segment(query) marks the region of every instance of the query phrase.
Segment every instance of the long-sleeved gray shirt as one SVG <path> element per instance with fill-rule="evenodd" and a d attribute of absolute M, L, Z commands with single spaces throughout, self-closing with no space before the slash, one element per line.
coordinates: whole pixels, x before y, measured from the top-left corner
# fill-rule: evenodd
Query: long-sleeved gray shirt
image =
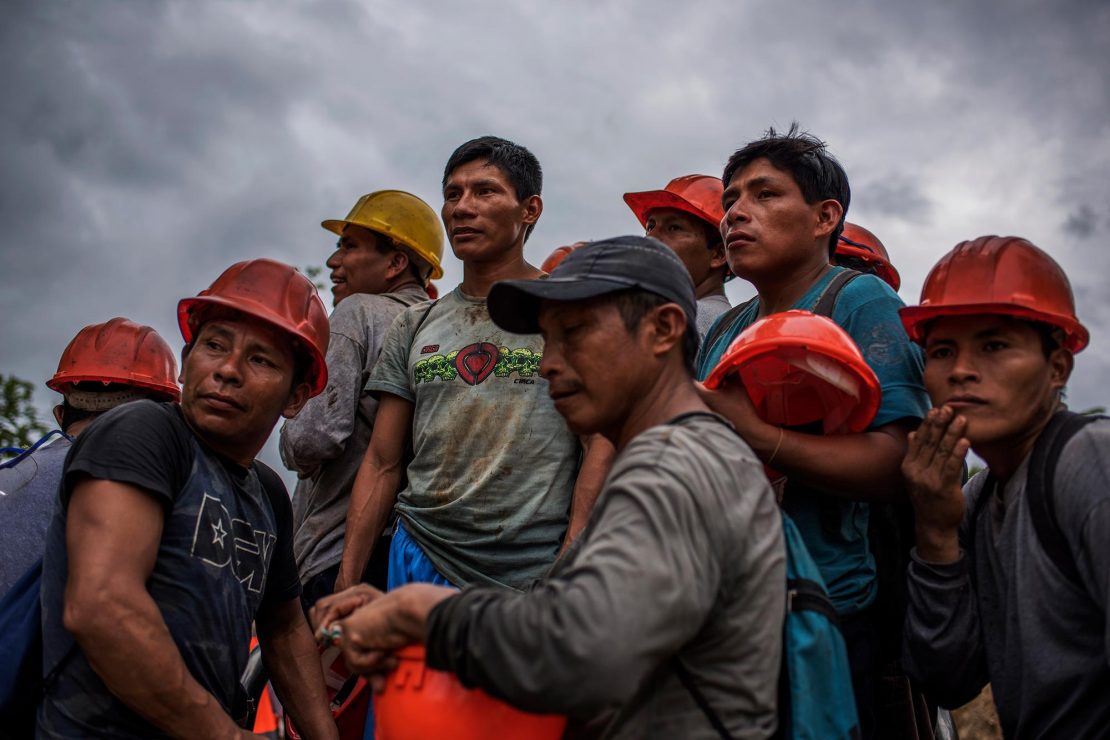
<path fill-rule="evenodd" d="M 1082 582 L 1073 585 L 1058 570 L 1039 544 L 1024 497 L 1029 460 L 1025 460 L 998 494 L 985 488 L 987 472 L 977 475 L 964 487 L 969 513 L 980 496 L 993 496 L 975 522 L 974 549 L 969 551 L 969 523 L 966 516 L 959 535 L 963 552 L 958 562 L 931 565 L 914 556 L 909 567 L 909 605 L 906 622 L 905 662 L 907 670 L 946 707 L 957 707 L 974 698 L 989 680 L 1006 738 L 1110 738 L 1110 453 L 1110 422 L 1100 421 L 1088 425 L 1071 440 L 1060 456 L 1053 484 L 1058 523 L 1071 548 Z"/>
<path fill-rule="evenodd" d="M 346 516 L 352 485 L 369 442 L 378 401 L 363 389 L 380 353 L 382 342 L 393 319 L 406 307 L 429 299 L 422 287 L 412 284 L 388 294 L 353 294 L 341 301 L 330 316 L 330 339 L 327 353 L 328 383 L 324 392 L 310 400 L 295 417 L 285 422 L 280 433 L 280 453 L 286 467 L 297 472 L 300 478 L 293 494 L 294 548 L 300 577 L 303 582 L 338 562 L 342 555 Z"/>
<path fill-rule="evenodd" d="M 429 618 L 427 651 L 429 666 L 456 672 L 465 685 L 476 685 L 529 711 L 566 714 L 583 722 L 610 715 L 605 737 L 711 739 L 719 737 L 674 672 L 676 655 L 735 738 L 767 738 L 774 732 L 785 598 L 785 557 L 780 515 L 760 465 L 748 446 L 722 421 L 700 413 L 642 432 L 618 455 L 586 529 L 545 579 L 525 594 L 487 588 L 470 588 L 438 605 Z"/>

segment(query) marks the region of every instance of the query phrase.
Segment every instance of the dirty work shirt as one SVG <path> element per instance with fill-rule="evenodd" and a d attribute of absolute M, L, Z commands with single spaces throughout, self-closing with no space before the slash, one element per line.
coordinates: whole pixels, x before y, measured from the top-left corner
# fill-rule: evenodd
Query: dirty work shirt
<path fill-rule="evenodd" d="M 847 284 L 840 293 L 831 318 L 853 338 L 869 366 L 875 371 L 881 386 L 881 405 L 869 429 L 875 429 L 901 419 L 921 420 L 930 406 L 922 378 L 923 367 L 920 349 L 907 338 L 897 312 L 904 304 L 888 285 L 874 275 L 861 275 Z M 800 495 L 791 497 L 789 488 L 782 507 L 792 517 L 820 571 L 838 612 L 845 615 L 861 611 L 873 602 L 877 594 L 876 565 L 869 549 L 867 535 L 869 510 L 866 504 L 802 491 Z M 702 380 L 709 375 L 735 337 L 756 320 L 758 301 L 753 301 L 734 326 L 710 346 L 700 347 L 697 362 L 697 377 Z M 826 287 L 845 268 L 834 266 L 790 308 L 812 310 Z"/>
<path fill-rule="evenodd" d="M 569 430 L 548 396 L 548 383 L 538 375 L 543 343 L 538 335 L 514 335 L 499 328 L 490 320 L 485 300 L 468 297 L 457 288 L 439 300 L 404 309 L 392 326 L 367 386 L 369 391 L 390 393 L 414 403 L 413 433 L 414 458 L 407 468 L 407 485 L 399 495 L 396 509 L 410 537 L 426 552 L 438 571 L 459 587 L 472 583 L 520 588 L 544 574 L 555 558 L 565 532 L 580 453 L 577 439 Z"/>
<path fill-rule="evenodd" d="M 293 496 L 294 535 L 293 546 L 302 583 L 339 562 L 342 556 L 346 515 L 354 480 L 369 443 L 378 401 L 363 389 L 378 358 L 385 335 L 393 319 L 406 307 L 429 299 L 422 286 L 411 284 L 387 295 L 353 294 L 340 301 L 330 317 L 330 339 L 327 352 L 328 382 L 325 392 L 309 400 L 296 417 L 285 422 L 280 432 L 280 451 L 284 465 L 300 475 Z"/>
<path fill-rule="evenodd" d="M 43 554 L 47 530 L 52 514 L 65 458 L 71 445 L 70 438 L 59 434 L 55 439 L 33 451 L 14 460 L 14 465 L 0 469 L 0 596 L 5 595 L 15 583 Z"/>
<path fill-rule="evenodd" d="M 565 714 L 583 722 L 607 716 L 606 737 L 716 739 L 718 735 L 678 678 L 671 662 L 676 655 L 734 738 L 768 738 L 774 733 L 785 599 L 785 556 L 780 517 L 769 485 L 753 452 L 720 417 L 698 412 L 639 433 L 618 455 L 585 529 L 545 579 L 521 595 L 492 589 L 469 589 L 440 603 L 429 615 L 427 643 L 428 665 L 457 673 L 465 685 L 476 685 L 526 710 Z"/>
<path fill-rule="evenodd" d="M 964 486 L 969 513 L 981 496 L 992 496 L 975 521 L 974 550 L 968 550 L 970 523 L 966 516 L 960 528 L 961 559 L 949 564 L 929 564 L 913 554 L 909 569 L 904 664 L 942 706 L 955 708 L 974 698 L 989 680 L 1005 738 L 1110 738 L 1110 545 L 1110 421 L 1095 421 L 1073 436 L 1059 457 L 1053 483 L 1055 509 L 1061 532 L 1070 544 L 1082 584 L 1074 584 L 1059 571 L 1040 545 L 1024 498 L 1029 461 L 1028 456 L 998 494 L 986 488 L 987 470 L 976 476 Z"/>
<path fill-rule="evenodd" d="M 238 682 L 246 665 L 254 615 L 298 597 L 299 585 L 291 549 L 291 516 L 286 491 L 274 472 L 259 465 L 245 469 L 203 447 L 189 431 L 176 404 L 142 400 L 120 406 L 94 421 L 76 440 L 68 458 L 58 504 L 48 534 L 42 586 L 44 654 L 44 673 L 64 659 L 64 666 L 39 711 L 39 737 L 165 737 L 161 732 L 112 695 L 79 649 L 69 652 L 74 641 L 62 624 L 63 595 L 68 572 L 65 532 L 69 499 L 76 484 L 88 477 L 137 485 L 164 506 L 164 530 L 147 586 L 190 673 L 234 719 L 245 716 L 246 703 Z"/>
<path fill-rule="evenodd" d="M 703 340 L 709 329 L 720 315 L 731 308 L 731 304 L 722 289 L 722 292 L 709 295 L 697 300 L 697 310 L 695 322 L 699 338 Z"/>

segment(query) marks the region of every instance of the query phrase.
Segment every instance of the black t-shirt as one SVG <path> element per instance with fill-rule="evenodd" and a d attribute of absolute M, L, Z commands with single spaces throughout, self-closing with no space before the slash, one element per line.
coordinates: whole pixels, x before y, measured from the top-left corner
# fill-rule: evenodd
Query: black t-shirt
<path fill-rule="evenodd" d="M 63 597 L 68 570 L 65 536 L 67 506 L 74 486 L 85 478 L 112 480 L 140 487 L 163 503 L 165 518 L 157 559 L 147 585 L 192 676 L 219 700 L 224 709 L 238 719 L 246 709 L 239 681 L 247 661 L 251 625 L 258 612 L 299 597 L 300 587 L 292 547 L 292 518 L 289 497 L 278 475 L 257 461 L 246 469 L 206 448 L 190 431 L 177 404 L 140 401 L 121 406 L 94 421 L 75 442 L 67 458 L 59 499 L 47 538 L 42 591 L 45 672 L 66 660 L 40 711 L 40 734 L 51 738 L 105 734 L 114 737 L 160 737 L 156 729 L 111 694 L 78 649 L 67 657 L 73 641 L 62 625 Z"/>

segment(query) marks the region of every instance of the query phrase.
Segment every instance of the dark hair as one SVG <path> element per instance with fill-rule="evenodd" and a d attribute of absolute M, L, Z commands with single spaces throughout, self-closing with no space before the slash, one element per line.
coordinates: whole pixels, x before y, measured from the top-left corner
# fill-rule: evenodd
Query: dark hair
<path fill-rule="evenodd" d="M 449 158 L 445 167 L 441 187 L 445 188 L 452 172 L 460 166 L 479 159 L 497 167 L 509 180 L 519 201 L 542 194 L 542 169 L 538 160 L 527 148 L 510 141 L 494 136 L 483 136 L 469 141 L 458 147 Z M 531 224 L 525 232 L 525 242 L 529 237 L 536 224 Z"/>
<path fill-rule="evenodd" d="M 63 400 L 60 425 L 63 432 L 68 432 L 69 428 L 73 425 L 84 420 L 94 418 L 106 412 L 80 409 L 71 406 L 68 401 Z"/>
<path fill-rule="evenodd" d="M 841 204 L 843 212 L 840 220 L 829 237 L 828 252 L 830 259 L 835 252 L 838 239 L 842 231 L 850 201 L 850 188 L 847 176 L 842 166 L 827 150 L 825 143 L 808 133 L 800 130 L 797 122 L 792 122 L 788 131 L 782 135 L 772 127 L 768 129 L 763 138 L 749 143 L 734 153 L 729 159 L 721 177 L 726 189 L 735 173 L 758 159 L 767 159 L 774 167 L 790 173 L 807 203 L 811 204 L 832 198 Z"/>
<path fill-rule="evenodd" d="M 646 314 L 655 308 L 673 302 L 658 294 L 639 288 L 629 288 L 602 296 L 602 302 L 612 302 L 617 308 L 628 331 L 633 332 L 637 330 Z M 695 361 L 700 341 L 694 317 L 687 317 L 687 323 L 682 342 L 682 348 L 684 365 L 688 373 L 693 377 L 695 370 Z"/>
<path fill-rule="evenodd" d="M 408 265 L 410 273 L 422 286 L 426 284 L 433 270 L 432 266 L 419 256 L 411 249 L 383 233 L 368 229 L 375 238 L 374 247 L 379 254 L 387 255 L 394 251 L 402 251 L 408 258 Z"/>

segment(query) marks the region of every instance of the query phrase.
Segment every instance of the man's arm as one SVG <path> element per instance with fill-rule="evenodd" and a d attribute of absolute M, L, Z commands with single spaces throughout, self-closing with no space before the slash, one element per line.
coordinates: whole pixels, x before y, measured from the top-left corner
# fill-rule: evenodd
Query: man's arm
<path fill-rule="evenodd" d="M 328 384 L 324 392 L 309 401 L 295 417 L 285 422 L 280 431 L 280 453 L 286 467 L 303 475 L 312 474 L 322 463 L 340 456 L 354 430 L 359 401 L 365 380 L 366 348 L 352 338 L 357 335 L 356 317 L 353 310 L 344 310 L 342 302 L 330 319 L 332 327 L 326 359 L 328 370 Z"/>
<path fill-rule="evenodd" d="M 256 625 L 264 664 L 277 692 L 282 704 L 292 717 L 301 735 L 307 738 L 338 738 L 338 731 L 330 713 L 318 651 L 302 611 L 299 599 L 292 599 L 269 609 L 262 610 L 257 614 Z"/>
<path fill-rule="evenodd" d="M 598 434 L 582 437 L 583 453 L 582 460 L 574 488 L 568 527 L 561 550 L 565 550 L 586 525 L 616 454 L 614 446 L 606 439 Z"/>
<path fill-rule="evenodd" d="M 164 512 L 159 501 L 136 486 L 105 480 L 87 479 L 76 484 L 69 503 L 66 536 L 69 572 L 64 595 L 64 626 L 72 634 L 94 670 L 116 697 L 167 733 L 177 737 L 235 738 L 247 736 L 224 711 L 219 702 L 190 675 L 157 606 L 144 586 L 154 568 L 163 527 Z"/>
<path fill-rule="evenodd" d="M 905 484 L 900 468 L 907 449 L 907 438 L 912 422 L 897 421 L 861 433 L 837 435 L 816 435 L 786 430 L 760 420 L 747 393 L 739 382 L 729 382 L 717 390 L 709 390 L 698 384 L 702 399 L 715 411 L 729 420 L 761 460 L 790 478 L 835 496 L 860 500 L 890 500 L 904 496 Z"/>
<path fill-rule="evenodd" d="M 370 442 L 353 485 L 346 521 L 344 548 L 335 587 L 336 593 L 359 583 L 374 547 L 386 524 L 396 500 L 403 470 L 403 455 L 411 433 L 414 404 L 392 394 L 382 393 Z"/>
<path fill-rule="evenodd" d="M 946 407 L 929 411 L 919 429 L 909 435 L 908 451 L 902 466 L 915 512 L 916 544 L 908 570 L 903 662 L 908 673 L 945 707 L 954 709 L 975 697 L 987 682 L 985 655 L 982 644 L 975 591 L 970 576 L 971 563 L 968 554 L 961 552 L 958 529 L 965 518 L 965 499 L 960 484 L 963 462 L 970 445 L 965 437 L 966 421 Z"/>

